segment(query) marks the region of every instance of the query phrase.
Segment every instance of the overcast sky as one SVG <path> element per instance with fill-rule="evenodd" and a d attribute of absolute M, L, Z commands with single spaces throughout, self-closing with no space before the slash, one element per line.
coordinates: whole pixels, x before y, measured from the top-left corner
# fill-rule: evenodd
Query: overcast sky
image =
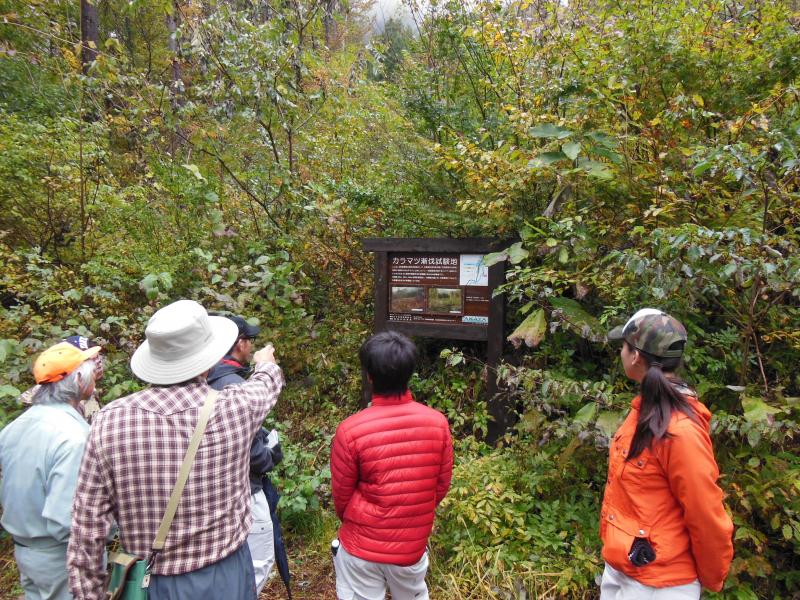
<path fill-rule="evenodd" d="M 402 0 L 377 0 L 371 10 L 375 23 L 375 29 L 379 32 L 383 30 L 383 23 L 393 17 L 400 18 L 410 25 L 412 22 L 410 14 L 407 8 L 402 5 Z"/>

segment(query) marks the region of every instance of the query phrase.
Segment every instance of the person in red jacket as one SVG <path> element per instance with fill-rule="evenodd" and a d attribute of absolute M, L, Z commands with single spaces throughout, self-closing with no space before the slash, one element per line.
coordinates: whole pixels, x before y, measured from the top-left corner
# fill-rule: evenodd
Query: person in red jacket
<path fill-rule="evenodd" d="M 698 399 L 696 393 L 676 376 L 687 337 L 686 330 L 678 320 L 655 309 L 641 309 L 623 326 L 609 332 L 609 339 L 623 340 L 621 358 L 626 375 L 641 385 L 640 395 L 633 400 L 632 409 L 611 441 L 607 483 L 601 513 L 600 535 L 603 542 L 602 555 L 606 563 L 601 583 L 601 600 L 623 600 L 635 598 L 650 598 L 656 600 L 697 600 L 703 587 L 715 591 L 721 591 L 733 557 L 732 535 L 733 525 L 723 505 L 723 493 L 716 483 L 719 473 L 709 433 L 711 413 Z"/>
<path fill-rule="evenodd" d="M 396 332 L 388 331 L 371 336 L 360 349 L 360 361 L 372 385 L 372 405 L 344 420 L 338 427 L 333 441 L 331 457 L 332 493 L 336 512 L 342 523 L 333 547 L 338 600 L 375 600 L 385 598 L 387 586 L 394 600 L 428 600 L 428 591 L 424 580 L 428 565 L 427 544 L 433 525 L 435 510 L 448 491 L 451 481 L 453 461 L 452 441 L 448 421 L 440 412 L 415 402 L 407 386 L 417 361 L 417 348 L 408 338 Z"/>

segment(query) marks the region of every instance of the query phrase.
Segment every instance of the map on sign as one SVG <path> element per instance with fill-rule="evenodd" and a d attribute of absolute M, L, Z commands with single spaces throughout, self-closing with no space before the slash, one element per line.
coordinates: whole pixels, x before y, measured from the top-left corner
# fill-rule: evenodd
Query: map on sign
<path fill-rule="evenodd" d="M 390 253 L 388 258 L 389 266 L 389 321 L 403 322 L 458 323 L 488 325 L 490 297 L 488 285 L 488 268 L 483 263 L 484 254 L 431 253 Z"/>
<path fill-rule="evenodd" d="M 484 255 L 476 254 L 460 254 L 460 286 L 488 286 L 488 267 L 484 265 Z"/>

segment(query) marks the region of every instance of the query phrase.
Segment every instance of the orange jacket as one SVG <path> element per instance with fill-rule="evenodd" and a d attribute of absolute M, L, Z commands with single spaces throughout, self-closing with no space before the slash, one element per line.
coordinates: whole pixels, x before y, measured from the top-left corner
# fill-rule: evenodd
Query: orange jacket
<path fill-rule="evenodd" d="M 626 459 L 638 418 L 641 399 L 637 396 L 632 403 L 632 409 L 611 442 L 607 483 L 601 512 L 600 535 L 603 542 L 602 556 L 608 564 L 645 585 L 656 587 L 666 587 L 686 584 L 698 579 L 703 586 L 713 591 L 719 591 L 722 587 L 733 557 L 732 535 L 733 525 L 723 505 L 723 493 L 716 483 L 719 473 L 709 434 L 710 411 L 692 396 L 685 396 L 697 414 L 698 423 L 680 412 L 673 412 L 668 431 L 671 435 L 652 445 L 631 462 Z M 634 566 L 627 557 L 635 537 L 647 538 L 655 551 L 657 559 L 642 567 Z"/>

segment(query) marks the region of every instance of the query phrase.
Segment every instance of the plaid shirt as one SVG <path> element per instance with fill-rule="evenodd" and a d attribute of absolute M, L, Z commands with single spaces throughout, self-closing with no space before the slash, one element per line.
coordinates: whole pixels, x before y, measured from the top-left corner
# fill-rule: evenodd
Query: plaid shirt
<path fill-rule="evenodd" d="M 70 587 L 76 600 L 99 600 L 105 596 L 104 556 L 106 536 L 114 519 L 119 526 L 121 544 L 125 551 L 141 558 L 148 557 L 209 387 L 205 381 L 186 384 L 149 388 L 113 402 L 97 414 L 91 428 L 80 470 L 72 509 L 73 521 L 67 556 Z M 161 575 L 175 575 L 193 571 L 225 558 L 244 544 L 251 526 L 249 476 L 249 451 L 254 434 L 277 399 L 283 384 L 282 370 L 275 364 L 259 364 L 248 382 L 221 390 L 196 456 L 163 550 L 157 558 L 151 572 Z"/>

